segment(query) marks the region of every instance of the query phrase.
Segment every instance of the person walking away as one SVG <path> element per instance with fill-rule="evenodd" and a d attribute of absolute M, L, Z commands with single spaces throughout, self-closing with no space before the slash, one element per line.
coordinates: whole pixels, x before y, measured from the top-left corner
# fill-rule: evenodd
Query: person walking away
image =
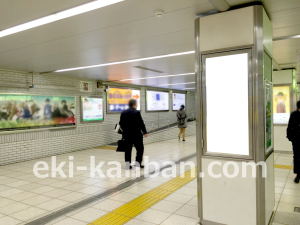
<path fill-rule="evenodd" d="M 294 180 L 295 183 L 299 183 L 300 179 L 300 101 L 298 101 L 297 104 L 297 110 L 291 114 L 287 130 L 287 138 L 291 141 L 293 146 L 294 166 L 294 172 L 296 175 L 295 179 Z"/>
<path fill-rule="evenodd" d="M 126 142 L 128 145 L 128 149 L 126 149 L 125 153 L 125 157 L 126 169 L 132 169 L 131 163 L 132 153 L 132 148 L 133 144 L 136 149 L 137 153 L 136 154 L 136 162 L 135 166 L 137 167 L 144 168 L 142 164 L 144 150 L 143 137 L 147 137 L 148 136 L 146 128 L 143 120 L 140 113 L 137 109 L 137 102 L 134 98 L 129 101 L 129 108 L 121 113 L 120 121 L 119 124 L 122 131 L 123 138 Z"/>
<path fill-rule="evenodd" d="M 187 115 L 184 109 L 185 109 L 185 106 L 183 105 L 182 104 L 180 108 L 177 112 L 177 122 L 179 130 L 180 130 L 178 135 L 178 139 L 180 142 L 181 134 L 182 134 L 183 138 L 182 136 L 182 141 L 185 141 L 185 132 L 187 125 Z"/>

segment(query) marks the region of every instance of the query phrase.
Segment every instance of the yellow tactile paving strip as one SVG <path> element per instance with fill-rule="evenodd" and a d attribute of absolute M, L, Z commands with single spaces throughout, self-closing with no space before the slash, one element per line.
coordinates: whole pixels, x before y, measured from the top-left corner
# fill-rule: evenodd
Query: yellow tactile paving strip
<path fill-rule="evenodd" d="M 287 169 L 293 170 L 293 166 L 284 165 L 274 164 L 274 168 Z"/>
<path fill-rule="evenodd" d="M 152 206 L 159 202 L 174 192 L 187 184 L 196 178 L 196 168 L 192 168 L 194 169 L 188 171 L 184 173 L 184 176 L 179 176 L 155 188 L 148 192 L 129 202 L 109 213 L 90 223 L 89 225 L 112 225 L 110 224 L 118 225 L 122 225 L 148 209 Z"/>
<path fill-rule="evenodd" d="M 118 225 L 122 225 L 126 223 L 148 209 L 162 200 L 171 194 L 196 178 L 196 176 L 192 176 L 192 172 L 196 171 L 196 167 L 191 170 L 185 172 L 183 177 L 179 176 L 157 187 L 120 207 L 109 213 L 90 223 L 89 225 L 112 225 L 110 224 Z M 293 166 L 274 164 L 274 168 L 288 169 L 292 170 Z"/>

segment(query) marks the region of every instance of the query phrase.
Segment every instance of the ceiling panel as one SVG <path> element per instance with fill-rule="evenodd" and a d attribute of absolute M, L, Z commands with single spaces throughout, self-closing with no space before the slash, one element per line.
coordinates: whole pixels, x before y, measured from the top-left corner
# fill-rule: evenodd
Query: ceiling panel
<path fill-rule="evenodd" d="M 84 78 L 94 79 L 99 80 L 108 80 L 112 81 L 124 79 L 128 79 L 144 77 L 148 77 L 166 75 L 186 73 L 194 72 L 194 54 L 189 55 L 179 56 L 160 59 L 130 63 L 122 64 L 111 66 L 101 67 L 79 70 L 63 72 L 58 74 L 69 76 L 74 76 Z M 143 70 L 133 67 L 136 66 L 140 66 L 161 71 L 164 73 L 155 73 L 151 71 Z"/>
<path fill-rule="evenodd" d="M 213 10 L 213 6 L 206 0 L 127 0 L 123 2 L 39 27 L 5 37 L 0 38 L 0 68 L 5 69 L 40 72 L 126 60 L 194 50 L 194 20 L 196 15 L 202 13 Z M 113 81 L 123 79 L 128 79 L 194 72 L 194 54 L 188 55 L 152 60 L 88 69 L 58 73 L 62 75 L 79 77 L 83 79 L 108 80 Z M 0 30 L 51 14 L 90 1 L 90 0 L 1 0 L 0 5 Z M 274 30 L 274 37 L 279 37 L 300 34 L 300 0 L 263 0 L 263 4 L 271 18 Z M 285 68 L 296 67 L 294 63 L 297 59 L 297 50 L 300 50 L 300 38 L 274 42 L 274 59 Z M 192 75 L 173 77 L 128 81 L 124 83 L 149 86 L 156 86 L 164 84 L 186 83 L 195 81 L 195 77 Z M 193 83 L 159 87 L 185 90 L 183 88 L 194 87 Z M 252 2 L 248 0 L 226 0 L 232 6 Z M 164 73 L 159 73 L 135 68 L 136 65 L 162 71 Z M 165 14 L 160 19 L 154 16 L 154 10 L 164 10 Z"/>
<path fill-rule="evenodd" d="M 191 22 L 193 22 L 195 14 L 196 16 L 198 12 L 204 12 L 213 8 L 209 3 L 203 4 L 204 0 L 188 0 L 184 1 L 180 0 L 162 0 L 163 4 L 156 0 L 126 0 L 126 1 L 106 7 L 58 21 L 15 34 L 4 37 L 0 39 L 0 52 L 38 44 L 91 32 L 103 29 L 107 29 L 113 27 L 118 27 L 121 36 L 122 31 L 128 30 L 132 31 L 130 36 L 124 36 L 123 41 L 138 39 L 142 36 L 148 35 L 149 32 L 153 32 L 158 29 L 159 33 L 161 30 L 161 26 L 156 28 L 162 21 L 168 25 L 163 28 L 167 29 L 178 26 L 177 30 L 191 18 L 193 18 Z M 146 21 L 145 34 L 140 32 L 135 32 L 135 26 L 138 25 L 133 22 Z M 155 10 L 159 9 L 162 4 L 162 8 L 165 12 L 164 16 L 160 18 L 156 18 L 154 14 Z M 180 17 L 182 21 L 179 21 L 177 25 L 170 19 L 170 14 L 173 19 L 177 19 L 174 17 Z M 190 10 L 191 14 L 186 18 L 185 10 Z M 151 24 L 150 28 L 147 22 Z"/>
<path fill-rule="evenodd" d="M 0 13 L 1 17 L 0 24 L 0 30 L 6 29 L 20 24 L 46 16 L 51 14 L 83 4 L 92 1 L 90 0 L 0 0 Z"/>

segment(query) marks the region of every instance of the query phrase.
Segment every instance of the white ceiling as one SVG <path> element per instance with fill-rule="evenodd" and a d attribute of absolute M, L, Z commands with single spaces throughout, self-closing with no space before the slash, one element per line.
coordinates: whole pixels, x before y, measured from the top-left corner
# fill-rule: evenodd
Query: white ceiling
<path fill-rule="evenodd" d="M 194 50 L 194 23 L 195 15 L 215 9 L 207 0 L 126 0 L 123 2 L 39 27 L 4 37 L 0 38 L 0 69 L 18 70 L 32 72 L 40 72 L 119 61 L 174 53 Z M 194 71 L 194 54 L 188 55 L 95 68 L 60 73 L 64 75 L 101 80 L 115 80 L 184 73 L 190 73 Z M 0 0 L 0 30 L 7 28 L 88 2 L 87 0 Z M 300 34 L 300 0 L 264 0 L 265 7 L 272 20 L 274 31 L 274 37 Z M 284 68 L 294 67 L 297 60 L 297 50 L 300 50 L 300 39 L 291 39 L 274 42 L 274 58 Z M 129 81 L 124 81 L 128 83 L 152 86 L 167 84 L 194 82 L 194 76 L 180 76 L 176 77 Z M 193 87 L 193 84 L 182 84 L 162 87 L 180 89 Z M 226 0 L 232 6 L 249 2 L 240 0 Z M 164 10 L 166 14 L 159 18 L 154 16 L 154 10 Z M 160 73 L 138 69 L 133 66 L 140 66 L 164 72 Z"/>

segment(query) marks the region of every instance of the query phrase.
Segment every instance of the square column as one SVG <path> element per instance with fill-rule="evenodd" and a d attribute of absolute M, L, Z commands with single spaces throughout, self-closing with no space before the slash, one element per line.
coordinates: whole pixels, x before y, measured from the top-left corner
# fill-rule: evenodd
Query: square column
<path fill-rule="evenodd" d="M 243 8 L 198 18 L 195 22 L 196 60 L 196 82 L 197 92 L 196 96 L 197 112 L 197 145 L 199 217 L 201 225 L 267 225 L 270 221 L 275 203 L 274 179 L 273 102 L 272 45 L 272 25 L 262 5 Z"/>

